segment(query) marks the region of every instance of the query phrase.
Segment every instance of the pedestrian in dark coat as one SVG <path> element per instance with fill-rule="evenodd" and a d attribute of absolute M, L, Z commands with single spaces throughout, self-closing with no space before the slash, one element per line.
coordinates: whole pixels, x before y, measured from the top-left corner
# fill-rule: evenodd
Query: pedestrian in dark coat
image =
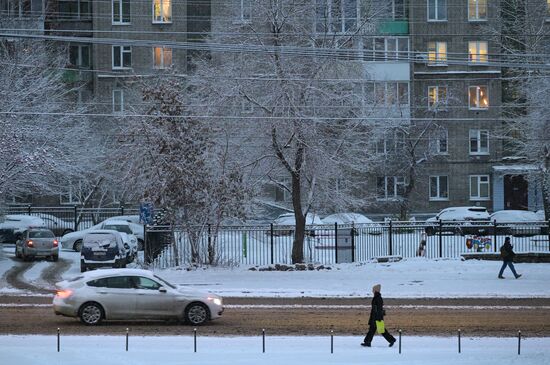
<path fill-rule="evenodd" d="M 373 292 L 374 296 L 371 303 L 371 310 L 369 320 L 369 329 L 363 343 L 360 344 L 363 346 L 370 347 L 372 340 L 377 329 L 376 321 L 383 321 L 385 313 L 383 306 L 383 300 L 380 291 L 382 285 L 378 284 L 373 287 Z M 389 346 L 392 347 L 396 340 L 384 327 L 384 331 L 380 334 L 389 342 Z"/>
<path fill-rule="evenodd" d="M 505 271 L 506 266 L 509 266 L 516 279 L 517 279 L 523 275 L 517 273 L 513 264 L 513 261 L 516 254 L 514 253 L 513 248 L 511 244 L 510 237 L 506 237 L 504 243 L 500 249 L 500 253 L 503 263 L 498 276 L 499 279 L 504 279 L 503 275 L 504 269 Z"/>

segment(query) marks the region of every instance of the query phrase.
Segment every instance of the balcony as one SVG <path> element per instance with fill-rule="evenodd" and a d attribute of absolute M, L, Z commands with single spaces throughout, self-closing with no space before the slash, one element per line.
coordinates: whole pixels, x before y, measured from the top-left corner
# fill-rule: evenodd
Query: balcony
<path fill-rule="evenodd" d="M 382 20 L 378 25 L 378 33 L 382 34 L 397 35 L 405 35 L 409 34 L 409 24 L 408 20 L 404 19 L 390 19 L 388 20 Z"/>

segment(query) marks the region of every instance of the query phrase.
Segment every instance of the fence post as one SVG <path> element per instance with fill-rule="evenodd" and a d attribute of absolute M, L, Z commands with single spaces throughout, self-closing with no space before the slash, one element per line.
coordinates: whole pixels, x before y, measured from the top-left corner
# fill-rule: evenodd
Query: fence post
<path fill-rule="evenodd" d="M 273 223 L 270 223 L 270 246 L 271 262 L 272 266 L 274 263 L 274 228 Z"/>
<path fill-rule="evenodd" d="M 443 224 L 441 220 L 439 220 L 439 254 L 439 258 L 443 257 L 442 256 L 442 251 L 443 241 L 442 232 Z"/>
<path fill-rule="evenodd" d="M 494 242 L 493 243 L 494 248 L 494 252 L 497 252 L 497 223 L 495 219 L 493 222 L 494 226 L 493 227 L 494 231 L 493 238 Z"/>
<path fill-rule="evenodd" d="M 144 260 L 145 264 L 149 264 L 150 260 L 149 247 L 148 248 L 147 229 L 147 223 L 144 223 L 143 228 L 143 242 Z"/>
<path fill-rule="evenodd" d="M 262 353 L 265 353 L 265 329 L 262 329 Z"/>
<path fill-rule="evenodd" d="M 398 330 L 399 336 L 399 354 L 401 354 L 402 344 L 401 345 L 402 334 L 402 330 L 400 329 Z"/>
<path fill-rule="evenodd" d="M 549 240 L 548 246 L 549 252 L 550 250 L 550 218 L 548 221 L 548 242 Z"/>
<path fill-rule="evenodd" d="M 334 350 L 334 341 L 333 336 L 334 338 L 333 330 L 331 330 L 331 354 L 333 354 Z"/>
<path fill-rule="evenodd" d="M 57 328 L 57 352 L 60 352 L 60 328 Z"/>
<path fill-rule="evenodd" d="M 32 206 L 33 205 L 29 204 L 27 206 L 27 214 L 30 215 L 31 215 L 32 210 Z"/>
<path fill-rule="evenodd" d="M 388 254 L 390 257 L 393 253 L 393 249 L 392 247 L 393 245 L 392 232 L 393 224 L 391 219 L 389 222 L 389 230 L 388 247 Z"/>
<path fill-rule="evenodd" d="M 458 353 L 461 353 L 461 331 L 462 330 L 458 329 Z"/>
<path fill-rule="evenodd" d="M 126 328 L 126 351 L 128 351 L 129 343 L 129 328 Z"/>
<path fill-rule="evenodd" d="M 124 205 L 121 205 L 120 210 L 120 215 L 124 215 Z"/>
<path fill-rule="evenodd" d="M 521 351 L 521 330 L 519 330 L 518 333 L 518 355 L 520 355 Z"/>
<path fill-rule="evenodd" d="M 196 354 L 197 350 L 197 328 L 194 328 L 194 351 Z"/>
<path fill-rule="evenodd" d="M 335 221 L 334 225 L 335 237 L 335 262 L 337 265 L 338 261 L 338 225 Z"/>
<path fill-rule="evenodd" d="M 352 263 L 355 262 L 355 231 L 354 222 L 352 222 L 351 235 L 351 259 Z"/>
<path fill-rule="evenodd" d="M 74 231 L 76 232 L 78 229 L 78 206 L 76 205 L 74 205 Z"/>

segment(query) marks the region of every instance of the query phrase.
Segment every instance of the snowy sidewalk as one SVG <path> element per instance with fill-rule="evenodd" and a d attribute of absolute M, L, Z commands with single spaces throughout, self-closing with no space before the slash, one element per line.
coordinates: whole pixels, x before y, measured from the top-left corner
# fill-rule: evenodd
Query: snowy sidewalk
<path fill-rule="evenodd" d="M 70 364 L 74 365 L 145 364 L 203 364 L 207 365 L 234 364 L 244 365 L 315 364 L 353 364 L 462 365 L 466 364 L 487 365 L 510 365 L 520 363 L 524 365 L 541 365 L 550 364 L 550 338 L 531 338 L 522 340 L 521 355 L 517 355 L 517 338 L 462 338 L 462 353 L 458 355 L 456 338 L 425 337 L 403 337 L 402 354 L 398 353 L 398 344 L 390 349 L 380 336 L 375 337 L 372 349 L 358 346 L 362 339 L 358 337 L 334 337 L 334 353 L 330 354 L 330 337 L 266 337 L 266 353 L 262 353 L 262 337 L 197 337 L 197 353 L 193 352 L 193 336 L 147 337 L 129 337 L 129 352 L 125 351 L 125 336 L 61 336 L 61 353 L 56 353 L 56 336 L 0 336 L 0 351 L 3 363 L 23 365 L 32 364 Z"/>

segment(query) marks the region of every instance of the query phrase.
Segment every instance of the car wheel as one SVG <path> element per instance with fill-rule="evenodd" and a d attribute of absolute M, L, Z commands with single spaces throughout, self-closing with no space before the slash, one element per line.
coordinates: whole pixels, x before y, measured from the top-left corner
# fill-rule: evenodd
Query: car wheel
<path fill-rule="evenodd" d="M 79 312 L 79 315 L 81 322 L 87 325 L 96 325 L 100 323 L 104 316 L 102 307 L 98 304 L 93 302 L 89 302 L 82 305 Z"/>
<path fill-rule="evenodd" d="M 137 250 L 140 251 L 144 250 L 144 241 L 140 239 L 138 239 L 138 246 Z"/>
<path fill-rule="evenodd" d="M 87 271 L 87 267 L 85 265 L 81 264 L 80 269 L 80 270 L 82 273 Z"/>
<path fill-rule="evenodd" d="M 207 307 L 202 303 L 195 302 L 190 304 L 185 311 L 185 321 L 193 325 L 201 325 L 207 322 L 209 318 L 209 312 Z"/>
<path fill-rule="evenodd" d="M 52 261 L 56 262 L 58 261 L 59 257 L 58 255 L 52 255 Z"/>
<path fill-rule="evenodd" d="M 82 247 L 82 240 L 80 239 L 78 240 L 76 240 L 73 246 L 73 250 L 77 252 L 80 252 Z"/>

